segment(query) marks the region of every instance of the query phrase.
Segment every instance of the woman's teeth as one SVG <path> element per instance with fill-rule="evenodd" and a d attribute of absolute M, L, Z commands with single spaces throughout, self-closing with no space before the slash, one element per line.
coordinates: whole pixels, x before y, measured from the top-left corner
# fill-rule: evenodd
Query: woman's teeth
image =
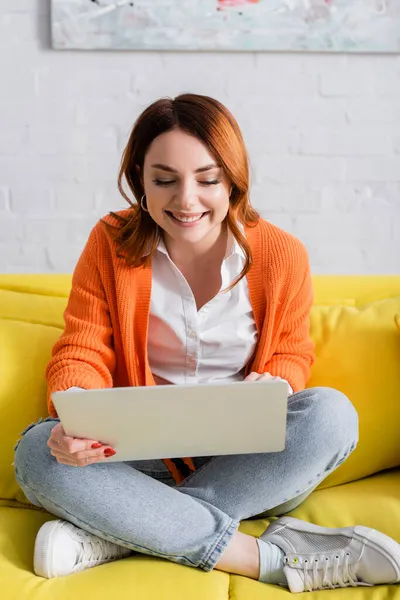
<path fill-rule="evenodd" d="M 174 218 L 182 222 L 192 222 L 197 221 L 201 219 L 204 213 L 192 217 L 186 216 L 177 215 L 173 213 L 171 213 Z"/>

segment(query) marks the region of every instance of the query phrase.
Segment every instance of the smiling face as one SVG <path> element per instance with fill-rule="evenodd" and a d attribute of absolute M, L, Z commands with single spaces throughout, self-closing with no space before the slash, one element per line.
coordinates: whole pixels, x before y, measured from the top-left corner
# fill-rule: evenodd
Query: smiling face
<path fill-rule="evenodd" d="M 179 129 L 175 129 L 159 136 L 152 142 L 145 157 L 143 169 L 143 182 L 149 214 L 164 232 L 165 241 L 187 245 L 196 245 L 208 250 L 219 237 L 222 225 L 229 209 L 230 184 L 224 172 L 207 148 L 201 141 Z"/>

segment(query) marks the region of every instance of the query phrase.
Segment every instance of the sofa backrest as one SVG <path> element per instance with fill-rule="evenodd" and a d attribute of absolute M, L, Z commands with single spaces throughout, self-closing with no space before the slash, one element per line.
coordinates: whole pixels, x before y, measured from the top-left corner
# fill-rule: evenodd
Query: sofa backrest
<path fill-rule="evenodd" d="M 347 395 L 357 410 L 359 417 L 359 443 L 353 455 L 320 485 L 326 487 L 362 478 L 382 470 L 400 466 L 400 333 L 395 321 L 396 314 L 400 312 L 400 276 L 394 276 L 337 276 L 314 277 L 315 301 L 311 316 L 311 335 L 315 343 L 317 358 L 307 387 L 322 385 L 338 389 Z"/>
<path fill-rule="evenodd" d="M 378 471 L 400 465 L 400 335 L 395 324 L 394 315 L 400 312 L 400 276 L 377 277 L 373 276 L 351 277 L 319 276 L 314 278 L 315 302 L 311 317 L 311 333 L 316 345 L 317 359 L 308 386 L 332 386 L 344 392 L 354 404 L 359 414 L 360 424 L 360 441 L 358 447 L 348 460 L 324 482 L 323 486 L 334 485 L 363 477 Z M 71 275 L 0 275 L 0 362 L 1 366 L 0 389 L 0 431 L 3 447 L 0 456 L 0 503 L 27 502 L 15 481 L 12 464 L 14 447 L 23 429 L 40 418 L 47 416 L 45 400 L 46 395 L 45 368 L 51 354 L 51 348 L 63 331 L 63 315 L 71 284 Z"/>

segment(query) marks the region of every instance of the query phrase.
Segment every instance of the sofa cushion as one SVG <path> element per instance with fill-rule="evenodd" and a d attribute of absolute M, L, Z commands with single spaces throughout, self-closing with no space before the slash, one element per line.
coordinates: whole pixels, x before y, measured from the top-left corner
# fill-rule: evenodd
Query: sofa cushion
<path fill-rule="evenodd" d="M 354 480 L 385 469 L 400 465 L 400 437 L 399 433 L 400 413 L 400 342 L 395 323 L 395 314 L 400 310 L 400 296 L 371 303 L 361 307 L 351 306 L 313 306 L 311 318 L 311 334 L 316 346 L 317 360 L 313 368 L 308 387 L 323 385 L 335 388 L 345 393 L 354 405 L 359 415 L 360 438 L 358 446 L 355 451 L 345 463 L 323 482 L 323 487 Z"/>
<path fill-rule="evenodd" d="M 0 318 L 3 319 L 21 321 L 38 324 L 48 325 L 62 329 L 64 328 L 64 323 L 63 314 L 66 307 L 69 292 L 64 295 L 58 295 L 57 290 L 57 277 L 55 276 L 54 286 L 55 288 L 53 292 L 45 288 L 40 288 L 35 289 L 25 286 L 20 288 L 15 284 L 16 289 L 7 289 L 2 288 L 2 278 L 5 276 L 0 276 Z"/>
<path fill-rule="evenodd" d="M 84 598 L 131 600 L 135 598 L 143 600 L 264 600 L 277 600 L 290 597 L 286 589 L 257 582 L 244 577 L 232 576 L 216 571 L 209 573 L 138 554 L 129 558 L 65 577 L 44 580 L 34 576 L 32 561 L 34 540 L 38 530 L 44 522 L 52 517 L 39 511 L 0 507 L 0 579 L 2 583 L 2 600 L 10 600 L 26 598 L 30 600 Z M 377 475 L 361 481 L 329 489 L 314 492 L 292 515 L 327 527 L 340 527 L 353 525 L 357 523 L 377 528 L 400 541 L 400 471 Z M 387 598 L 400 600 L 400 586 L 383 586 L 376 588 L 367 588 L 314 592 L 312 600 L 329 600 L 331 594 L 339 595 L 346 600 L 371 600 Z M 268 520 L 242 522 L 241 531 L 257 536 L 261 535 L 268 525 Z"/>
<path fill-rule="evenodd" d="M 47 417 L 45 369 L 51 354 L 51 348 L 60 335 L 61 329 L 36 323 L 32 323 L 5 319 L 0 319 L 0 362 L 1 366 L 0 389 L 0 401 L 2 449 L 0 456 L 0 498 L 12 498 L 25 502 L 25 497 L 16 482 L 12 465 L 13 459 L 13 449 L 22 431 L 31 423 L 36 421 L 41 417 Z"/>
<path fill-rule="evenodd" d="M 0 390 L 1 432 L 4 443 L 4 449 L 0 456 L 0 499 L 15 499 L 26 502 L 25 498 L 14 478 L 12 463 L 14 446 L 21 432 L 31 423 L 47 415 L 45 369 L 51 354 L 52 346 L 61 334 L 64 325 L 63 314 L 66 305 L 70 284 L 70 276 L 23 275 L 19 276 L 0 275 L 0 361 L 1 367 Z"/>

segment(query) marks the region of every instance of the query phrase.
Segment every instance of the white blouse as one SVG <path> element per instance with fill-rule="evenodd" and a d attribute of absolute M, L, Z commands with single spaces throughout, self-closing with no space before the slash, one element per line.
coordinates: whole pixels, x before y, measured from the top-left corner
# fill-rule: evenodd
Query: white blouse
<path fill-rule="evenodd" d="M 221 291 L 198 311 L 193 294 L 185 278 L 169 257 L 165 244 L 162 240 L 152 258 L 152 286 L 148 341 L 148 356 L 151 369 L 156 383 L 187 384 L 242 380 L 245 366 L 254 353 L 257 340 L 257 331 L 249 296 L 247 279 L 243 278 L 230 292 Z M 222 290 L 227 288 L 243 269 L 245 258 L 243 252 L 231 233 L 228 242 L 228 250 L 221 267 Z"/>

